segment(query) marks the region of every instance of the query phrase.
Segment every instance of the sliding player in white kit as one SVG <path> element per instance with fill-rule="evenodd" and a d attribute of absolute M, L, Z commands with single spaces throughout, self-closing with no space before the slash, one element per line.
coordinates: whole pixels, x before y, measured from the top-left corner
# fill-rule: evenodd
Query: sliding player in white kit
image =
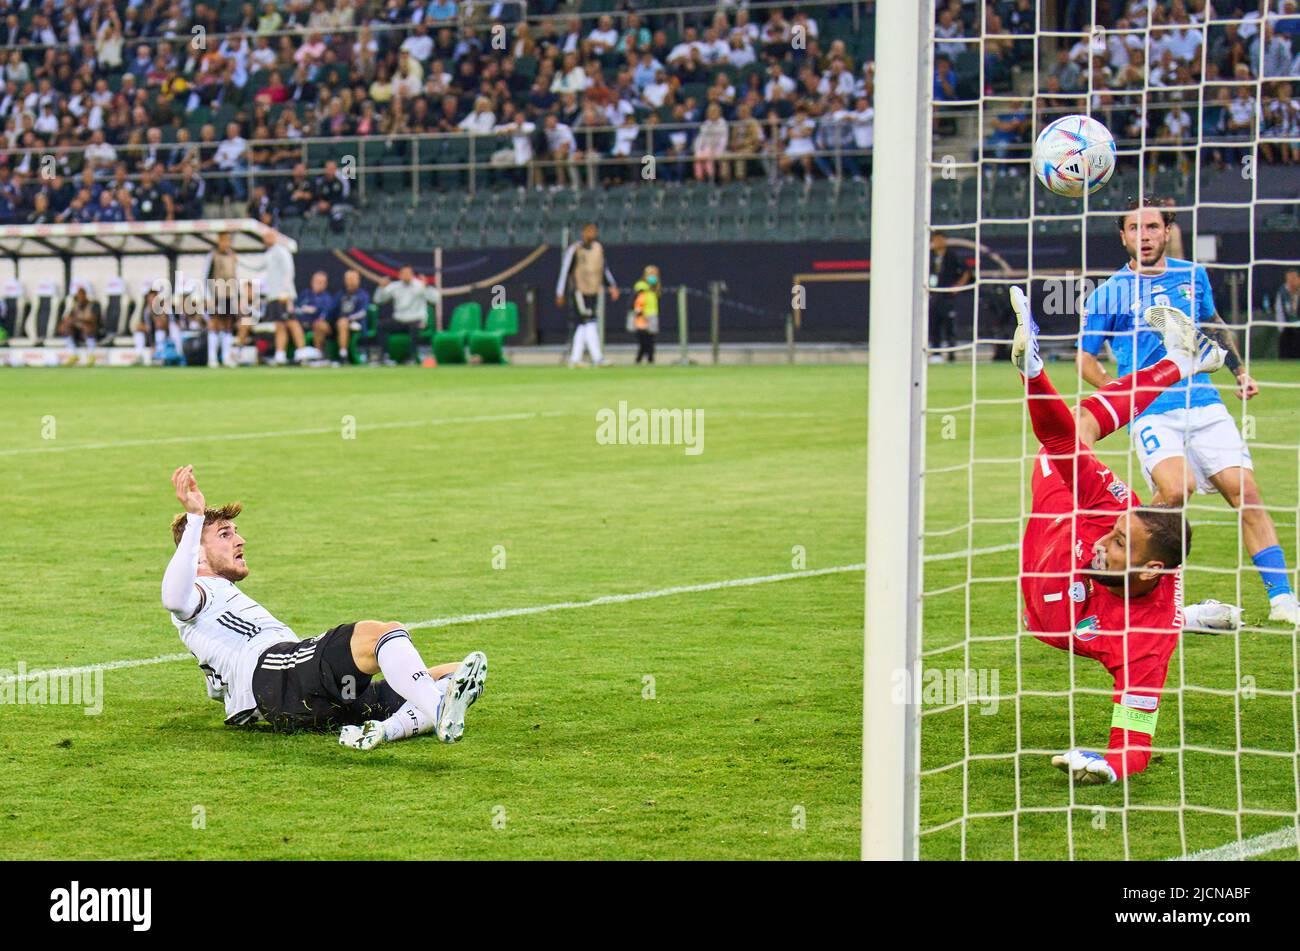
<path fill-rule="evenodd" d="M 207 508 L 190 465 L 175 470 L 171 481 L 186 512 L 171 523 L 177 549 L 163 576 L 162 599 L 185 645 L 196 658 L 207 680 L 209 697 L 225 702 L 226 724 L 243 726 L 266 720 L 276 732 L 340 729 L 340 744 L 362 750 L 434 730 L 442 742 L 456 743 L 463 735 L 466 710 L 481 696 L 488 668 L 484 654 L 474 651 L 461 662 L 427 668 L 402 624 L 373 621 L 349 622 L 305 641 L 235 585 L 250 573 L 234 519 L 243 509 L 238 503 L 215 509 Z M 371 680 L 382 671 L 383 681 Z"/>

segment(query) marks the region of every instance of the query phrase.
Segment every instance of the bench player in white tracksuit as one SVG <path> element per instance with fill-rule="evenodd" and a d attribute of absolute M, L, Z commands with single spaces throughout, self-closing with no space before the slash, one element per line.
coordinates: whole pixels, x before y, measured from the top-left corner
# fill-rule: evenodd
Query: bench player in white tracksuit
<path fill-rule="evenodd" d="M 243 508 L 238 504 L 208 509 L 190 466 L 176 469 L 171 481 L 186 512 L 175 517 L 172 528 L 176 549 L 162 581 L 162 599 L 184 644 L 196 658 L 207 680 L 209 697 L 224 702 L 227 724 L 244 726 L 265 720 L 278 732 L 341 729 L 340 744 L 362 750 L 436 729 L 439 740 L 451 743 L 462 738 L 466 710 L 480 697 L 487 671 L 486 657 L 476 650 L 460 662 L 427 668 L 402 624 L 366 620 L 345 624 L 303 641 L 291 629 L 236 586 L 249 574 L 243 540 L 233 522 Z M 372 680 L 382 671 L 383 681 Z"/>
<path fill-rule="evenodd" d="M 1300 611 L 1274 524 L 1263 504 L 1253 473 L 1252 455 L 1208 374 L 1200 374 L 1161 393 L 1130 425 L 1131 440 L 1157 504 L 1182 505 L 1191 493 L 1218 491 L 1233 508 L 1240 510 L 1243 540 L 1263 583 L 1270 603 L 1270 619 L 1300 625 Z M 1119 219 L 1121 238 L 1131 260 L 1086 298 L 1078 358 L 1080 374 L 1088 382 L 1100 388 L 1111 379 L 1096 357 L 1108 341 L 1122 376 L 1154 364 L 1166 355 L 1162 341 L 1143 316 L 1151 307 L 1173 307 L 1192 317 L 1229 352 L 1226 365 L 1237 377 L 1236 397 L 1250 400 L 1259 390 L 1242 365 L 1233 338 L 1217 312 L 1205 267 L 1165 254 L 1174 215 L 1155 198 L 1130 203 L 1130 213 Z"/>

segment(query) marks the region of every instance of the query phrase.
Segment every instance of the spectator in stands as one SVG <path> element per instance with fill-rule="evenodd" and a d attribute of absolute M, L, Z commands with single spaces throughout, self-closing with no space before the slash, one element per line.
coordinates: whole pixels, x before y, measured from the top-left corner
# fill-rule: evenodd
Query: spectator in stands
<path fill-rule="evenodd" d="M 729 143 L 727 151 L 732 154 L 720 163 L 720 176 L 723 181 L 729 181 L 733 176 L 737 180 L 745 180 L 748 176 L 751 162 L 761 154 L 764 142 L 761 123 L 754 117 L 750 103 L 742 103 L 737 107 L 736 119 L 729 124 Z"/>
<path fill-rule="evenodd" d="M 570 126 L 560 122 L 556 113 L 548 113 L 544 123 L 545 136 L 547 144 L 547 157 L 553 168 L 556 186 L 564 185 L 565 175 L 574 188 L 580 187 L 580 180 L 577 162 L 582 156 Z"/>
<path fill-rule="evenodd" d="M 235 201 L 246 201 L 248 193 L 247 173 L 248 169 L 248 143 L 240 133 L 240 125 L 236 122 L 230 122 L 227 126 L 227 135 L 217 148 L 213 156 L 214 166 L 221 172 L 226 173 L 224 194 Z"/>
<path fill-rule="evenodd" d="M 952 66 L 952 62 L 945 57 L 937 57 L 935 63 L 935 69 L 932 95 L 935 102 L 941 102 L 953 100 L 957 98 L 956 84 L 957 78 Z"/>
<path fill-rule="evenodd" d="M 949 41 L 965 37 L 965 26 L 958 13 L 955 17 L 951 9 L 945 7 L 939 10 L 934 30 L 936 56 L 946 57 L 951 60 L 957 60 L 967 48 L 967 43 Z M 972 44 L 971 49 L 976 49 Z"/>
<path fill-rule="evenodd" d="M 86 148 L 84 158 L 87 167 L 96 173 L 112 167 L 117 162 L 117 154 L 115 149 L 106 141 L 105 134 L 101 128 L 92 133 L 90 143 Z"/>
<path fill-rule="evenodd" d="M 1021 103 L 1016 102 L 1006 111 L 994 117 L 986 143 L 989 152 L 998 159 L 1018 158 L 1027 155 L 1028 134 L 1030 130 L 1029 118 Z M 998 175 L 1005 175 L 1007 171 L 1006 165 L 999 165 Z"/>
<path fill-rule="evenodd" d="M 93 218 L 94 222 L 113 223 L 123 222 L 131 220 L 130 195 L 124 189 L 116 193 L 111 187 L 106 187 L 101 190 Z M 125 205 L 119 200 L 119 196 L 125 198 Z"/>
<path fill-rule="evenodd" d="M 1045 74 L 1045 78 L 1054 78 L 1058 81 L 1060 90 L 1067 92 L 1075 92 L 1082 88 L 1082 73 L 1079 67 L 1071 58 L 1067 49 L 1062 48 L 1057 51 L 1055 62 L 1049 71 Z"/>
<path fill-rule="evenodd" d="M 510 174 L 518 187 L 533 187 L 535 169 L 533 165 L 533 136 L 536 130 L 535 124 L 527 120 L 521 111 L 517 110 L 512 102 L 508 101 L 503 104 L 503 112 L 501 120 L 494 128 L 494 134 L 503 139 L 509 139 L 508 159 L 515 170 Z"/>
<path fill-rule="evenodd" d="M 203 217 L 203 201 L 206 194 L 206 185 L 202 177 L 198 174 L 194 163 L 187 163 L 182 167 L 180 180 L 176 184 L 173 199 L 173 216 L 180 220 L 197 220 Z"/>
<path fill-rule="evenodd" d="M 491 135 L 497 124 L 496 118 L 493 112 L 491 99 L 485 96 L 479 96 L 474 102 L 474 110 L 458 123 L 458 128 L 462 131 L 475 135 Z"/>
<path fill-rule="evenodd" d="M 146 221 L 174 220 L 175 208 L 170 189 L 162 182 L 162 171 L 159 164 L 153 162 L 144 172 L 141 182 L 135 190 L 133 197 L 133 220 Z"/>
<path fill-rule="evenodd" d="M 281 217 L 300 217 L 306 215 L 312 207 L 315 200 L 315 196 L 305 163 L 298 162 L 293 167 L 291 176 L 284 180 L 280 187 L 278 204 Z"/>
<path fill-rule="evenodd" d="M 764 89 L 764 99 L 770 103 L 789 98 L 795 93 L 797 86 L 794 80 L 785 74 L 779 63 L 774 62 L 769 65 L 767 72 L 768 79 Z"/>
<path fill-rule="evenodd" d="M 863 177 L 856 157 L 851 153 L 857 148 L 854 131 L 853 116 L 838 96 L 834 96 L 824 107 L 817 121 L 815 143 L 820 154 L 815 157 L 815 165 L 824 177 L 838 181 L 846 174 L 856 181 L 861 181 Z"/>
<path fill-rule="evenodd" d="M 351 209 L 350 197 L 351 191 L 350 180 L 340 170 L 336 161 L 330 159 L 325 162 L 322 174 L 317 177 L 311 189 L 314 212 L 329 219 L 332 230 L 340 233 L 343 229 L 343 222 L 346 215 Z"/>
<path fill-rule="evenodd" d="M 760 30 L 760 36 L 763 55 L 768 58 L 777 59 L 783 58 L 790 46 L 791 38 L 790 24 L 785 20 L 783 11 L 779 8 L 773 8 L 769 11 L 768 18 Z"/>
<path fill-rule="evenodd" d="M 34 194 L 32 210 L 26 215 L 25 224 L 53 224 L 56 218 L 50 208 L 49 195 L 45 192 L 38 192 Z"/>
<path fill-rule="evenodd" d="M 1261 131 L 1259 147 L 1264 161 L 1271 163 L 1276 162 L 1287 165 L 1294 164 L 1300 161 L 1300 150 L 1295 140 L 1300 138 L 1300 102 L 1293 98 L 1291 82 L 1277 83 L 1275 93 L 1270 97 L 1266 97 L 1263 109 L 1263 127 Z"/>
<path fill-rule="evenodd" d="M 373 298 L 376 304 L 393 303 L 392 316 L 381 316 L 376 339 L 383 365 L 393 364 L 388 349 L 389 338 L 394 333 L 408 334 L 410 338 L 409 355 L 413 364 L 419 365 L 419 333 L 428 326 L 428 307 L 437 305 L 440 293 L 432 286 L 427 285 L 423 279 L 417 279 L 412 266 L 406 264 L 400 268 L 398 282 L 394 283 L 387 277 L 381 278 L 379 288 Z"/>
<path fill-rule="evenodd" d="M 797 166 L 806 182 L 811 180 L 813 165 L 812 157 L 815 150 L 813 139 L 816 126 L 806 105 L 802 103 L 796 106 L 794 114 L 782 126 L 781 137 L 784 146 L 779 159 L 779 169 L 782 174 L 789 177 Z"/>
<path fill-rule="evenodd" d="M 423 22 L 444 22 L 456 20 L 458 4 L 453 0 L 429 0 L 423 11 Z"/>
<path fill-rule="evenodd" d="M 1266 21 L 1262 29 L 1250 46 L 1251 63 L 1259 62 L 1259 49 L 1261 42 L 1263 46 L 1262 68 L 1260 74 L 1261 78 L 1273 78 L 1291 75 L 1291 65 L 1293 57 L 1291 38 L 1287 35 L 1278 33 L 1272 23 Z"/>
<path fill-rule="evenodd" d="M 694 176 L 697 181 L 715 181 L 718 173 L 717 160 L 725 154 L 728 143 L 728 125 L 722 115 L 722 110 L 719 105 L 713 104 L 708 107 L 705 121 L 701 125 L 694 143 Z"/>

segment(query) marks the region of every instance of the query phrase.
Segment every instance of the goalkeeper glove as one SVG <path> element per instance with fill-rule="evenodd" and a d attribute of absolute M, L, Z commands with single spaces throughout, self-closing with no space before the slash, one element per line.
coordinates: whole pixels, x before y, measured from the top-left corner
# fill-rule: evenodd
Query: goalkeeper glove
<path fill-rule="evenodd" d="M 1052 765 L 1071 775 L 1074 780 L 1082 785 L 1113 783 L 1118 779 L 1116 772 L 1100 753 L 1076 749 L 1052 757 Z"/>

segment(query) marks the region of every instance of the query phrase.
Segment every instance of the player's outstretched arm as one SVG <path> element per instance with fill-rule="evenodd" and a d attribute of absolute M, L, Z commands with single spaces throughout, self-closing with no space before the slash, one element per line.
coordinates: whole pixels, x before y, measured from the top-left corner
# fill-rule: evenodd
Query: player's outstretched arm
<path fill-rule="evenodd" d="M 195 583 L 197 573 L 202 531 L 205 519 L 205 500 L 197 485 L 191 465 L 178 468 L 172 475 L 172 484 L 186 512 L 186 525 L 176 551 L 166 569 L 162 584 L 162 602 L 165 608 L 183 620 L 194 617 L 202 605 L 202 593 Z"/>

